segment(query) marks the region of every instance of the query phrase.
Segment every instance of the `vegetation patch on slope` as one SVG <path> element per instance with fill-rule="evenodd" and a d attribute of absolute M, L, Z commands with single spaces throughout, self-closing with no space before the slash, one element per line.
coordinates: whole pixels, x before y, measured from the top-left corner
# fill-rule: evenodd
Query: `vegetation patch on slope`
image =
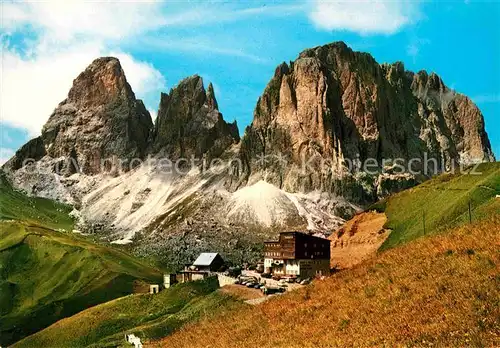
<path fill-rule="evenodd" d="M 0 290 L 0 344 L 10 344 L 51 324 L 60 319 L 74 314 L 93 305 L 105 302 L 132 293 L 137 282 L 142 281 L 160 283 L 162 276 L 160 272 L 137 261 L 128 255 L 118 250 L 96 245 L 79 238 L 51 230 L 27 225 L 20 222 L 0 222 Z"/>
<path fill-rule="evenodd" d="M 115 347 L 124 344 L 124 334 L 133 333 L 141 338 L 143 342 L 151 338 L 160 338 L 168 335 L 185 323 L 195 321 L 201 316 L 214 315 L 222 308 L 234 308 L 242 305 L 231 297 L 217 291 L 218 283 L 216 278 L 209 278 L 205 280 L 180 284 L 154 295 L 146 294 L 138 294 L 125 297 L 99 305 L 62 320 L 47 328 L 17 343 L 12 347 L 49 347 L 53 348 L 62 347 Z"/>
<path fill-rule="evenodd" d="M 69 231 L 73 230 L 73 220 L 68 214 L 72 211 L 71 207 L 45 198 L 30 197 L 26 196 L 23 192 L 13 189 L 6 177 L 4 173 L 0 169 L 0 220 L 21 220 L 28 223 L 54 229 L 63 229 Z"/>
<path fill-rule="evenodd" d="M 465 225 L 447 233 L 426 237 L 382 253 L 375 258 L 352 269 L 340 272 L 322 281 L 316 281 L 303 289 L 270 300 L 260 306 L 225 312 L 215 318 L 184 327 L 176 333 L 154 344 L 159 347 L 275 347 L 392 346 L 497 346 L 500 338 L 500 216 L 496 215 L 472 225 Z"/>
<path fill-rule="evenodd" d="M 91 306 L 132 293 L 137 283 L 148 282 L 160 283 L 162 278 L 161 272 L 138 261 L 127 254 L 115 249 L 94 244 L 80 236 L 66 232 L 72 230 L 73 222 L 69 215 L 70 207 L 47 200 L 29 197 L 11 187 L 4 176 L 0 173 L 0 341 L 0 345 L 7 345 L 48 326 L 58 320 L 76 313 Z"/>
<path fill-rule="evenodd" d="M 384 227 L 393 230 L 379 250 L 384 250 L 408 242 L 424 235 L 434 233 L 469 222 L 469 203 L 470 205 L 470 216 L 473 221 L 486 218 L 492 214 L 500 214 L 500 208 L 496 195 L 500 194 L 500 162 L 484 163 L 470 172 L 451 174 L 444 174 L 415 187 L 391 196 L 384 201 L 378 203 L 373 206 L 376 210 L 385 212 L 388 220 Z"/>

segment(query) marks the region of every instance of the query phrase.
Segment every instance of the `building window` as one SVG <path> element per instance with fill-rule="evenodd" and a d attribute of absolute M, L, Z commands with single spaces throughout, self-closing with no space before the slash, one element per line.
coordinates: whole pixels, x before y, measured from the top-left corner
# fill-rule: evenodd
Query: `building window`
<path fill-rule="evenodd" d="M 308 244 L 306 243 L 304 243 L 304 247 L 307 248 Z"/>
<path fill-rule="evenodd" d="M 304 254 L 307 258 L 308 255 L 307 250 L 306 252 L 305 250 Z"/>

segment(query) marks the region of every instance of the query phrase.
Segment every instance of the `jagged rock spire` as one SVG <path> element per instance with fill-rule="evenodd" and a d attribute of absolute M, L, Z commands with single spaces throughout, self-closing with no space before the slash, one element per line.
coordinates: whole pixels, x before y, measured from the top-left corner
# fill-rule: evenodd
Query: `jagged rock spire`
<path fill-rule="evenodd" d="M 194 75 L 183 80 L 167 94 L 162 93 L 159 107 L 152 148 L 153 154 L 165 154 L 172 159 L 194 156 L 200 159 L 204 154 L 217 155 L 223 152 L 228 146 L 239 141 L 239 137 L 234 130 L 235 125 L 231 125 L 225 122 L 219 111 L 212 84 L 205 90 L 202 79 L 199 75 Z"/>
<path fill-rule="evenodd" d="M 219 110 L 218 105 L 215 95 L 214 89 L 212 83 L 210 82 L 208 86 L 206 94 L 207 96 L 207 104 L 209 108 L 209 109 L 214 110 L 214 109 Z"/>

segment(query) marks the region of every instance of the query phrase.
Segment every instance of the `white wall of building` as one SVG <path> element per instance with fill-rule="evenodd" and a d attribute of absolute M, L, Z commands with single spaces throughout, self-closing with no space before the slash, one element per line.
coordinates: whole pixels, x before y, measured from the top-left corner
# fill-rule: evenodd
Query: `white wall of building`
<path fill-rule="evenodd" d="M 298 260 L 286 260 L 285 273 L 289 275 L 300 275 L 300 261 Z"/>
<path fill-rule="evenodd" d="M 264 268 L 267 269 L 265 268 L 270 268 L 272 266 L 273 260 L 272 258 L 264 258 Z"/>

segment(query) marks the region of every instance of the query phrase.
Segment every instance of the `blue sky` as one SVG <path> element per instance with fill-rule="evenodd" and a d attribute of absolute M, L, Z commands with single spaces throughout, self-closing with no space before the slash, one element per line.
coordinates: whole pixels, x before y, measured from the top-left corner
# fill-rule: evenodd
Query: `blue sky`
<path fill-rule="evenodd" d="M 214 84 L 220 110 L 228 121 L 237 120 L 241 131 L 251 122 L 256 101 L 280 62 L 294 60 L 302 49 L 342 40 L 354 49 L 371 53 L 378 62 L 404 61 L 406 69 L 417 71 L 423 69 L 436 72 L 448 86 L 471 97 L 479 106 L 485 117 L 487 130 L 496 156 L 500 157 L 500 25 L 500 2 L 477 2 L 471 1 L 318 2 L 272 2 L 266 1 L 238 2 L 109 2 L 87 2 L 1 3 L 2 85 L 0 96 L 0 161 L 4 161 L 29 138 L 39 134 L 41 127 L 57 104 L 64 99 L 73 79 L 98 55 L 114 55 L 120 58 L 127 77 L 138 97 L 142 98 L 154 116 L 158 105 L 160 91 L 166 92 L 183 78 L 196 73 Z"/>

